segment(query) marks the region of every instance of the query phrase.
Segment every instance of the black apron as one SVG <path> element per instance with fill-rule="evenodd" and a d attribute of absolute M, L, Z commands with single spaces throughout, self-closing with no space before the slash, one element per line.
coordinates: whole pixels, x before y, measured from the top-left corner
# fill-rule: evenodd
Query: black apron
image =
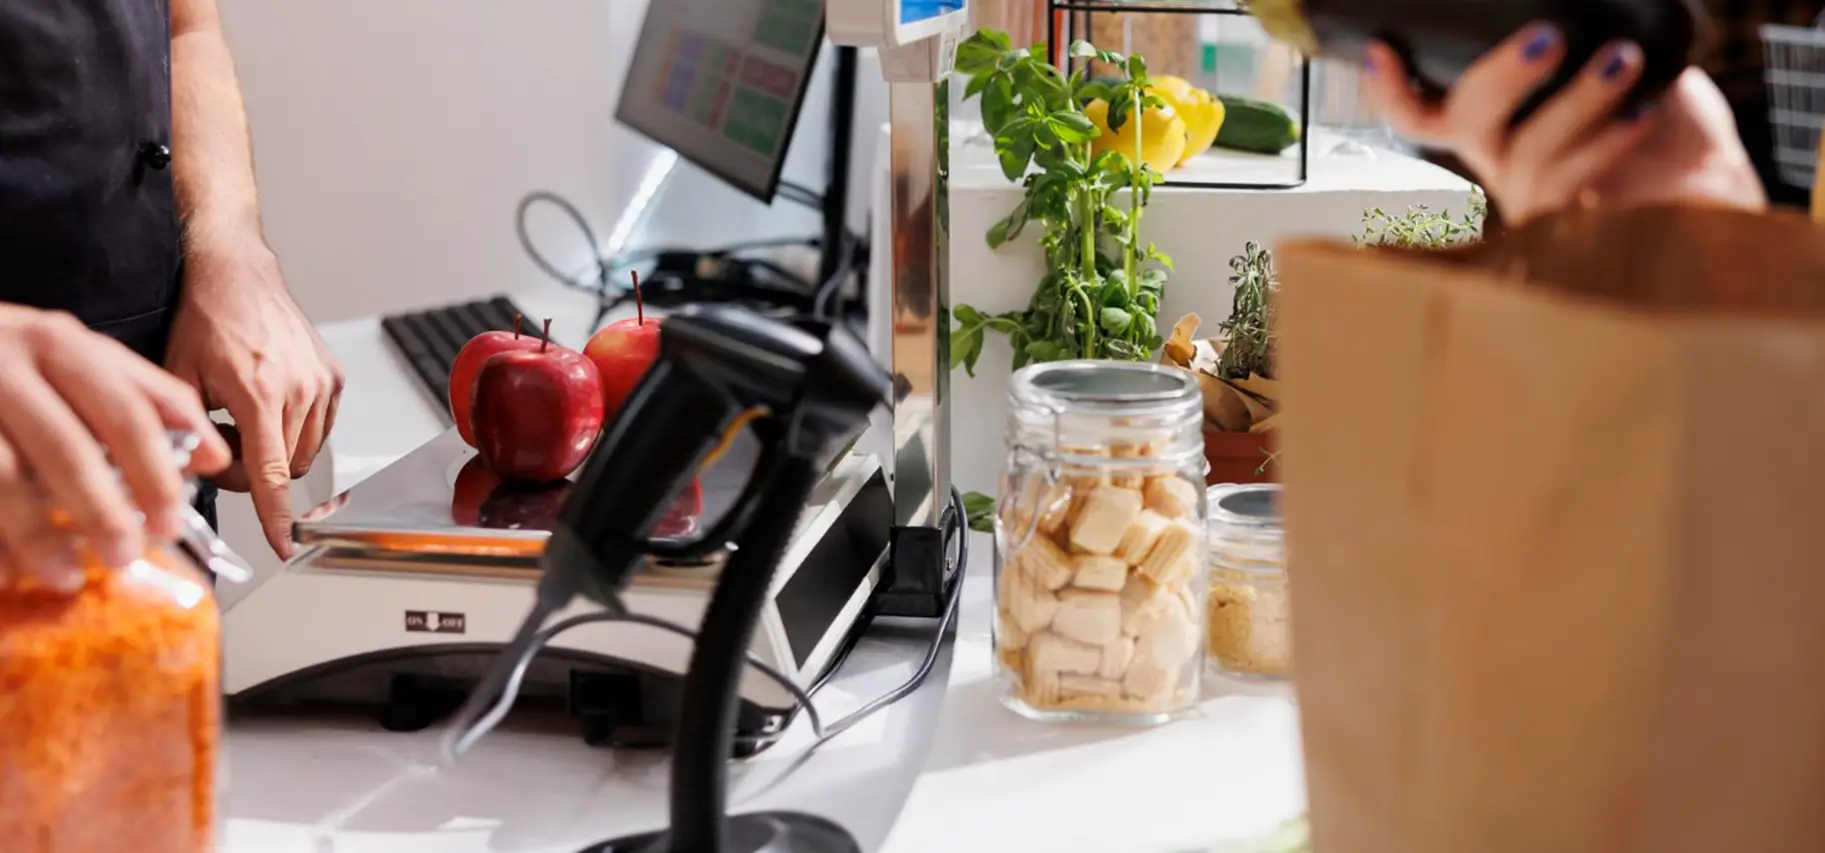
<path fill-rule="evenodd" d="M 168 0 L 0 0 L 0 301 L 65 311 L 156 363 L 163 364 L 181 276 L 181 251 L 171 161 L 170 18 Z M 202 509 L 214 524 L 213 489 L 207 489 Z"/>

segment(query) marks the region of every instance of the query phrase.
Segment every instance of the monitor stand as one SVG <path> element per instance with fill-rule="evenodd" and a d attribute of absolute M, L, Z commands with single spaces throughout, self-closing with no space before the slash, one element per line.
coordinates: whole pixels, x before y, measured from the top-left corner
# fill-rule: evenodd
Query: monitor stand
<path fill-rule="evenodd" d="M 796 812 L 768 812 L 733 816 L 727 820 L 724 853 L 862 853 L 860 846 L 852 836 L 841 827 L 821 817 Z M 674 850 L 669 844 L 666 832 L 662 830 L 633 837 L 592 845 L 578 853 L 694 853 Z"/>

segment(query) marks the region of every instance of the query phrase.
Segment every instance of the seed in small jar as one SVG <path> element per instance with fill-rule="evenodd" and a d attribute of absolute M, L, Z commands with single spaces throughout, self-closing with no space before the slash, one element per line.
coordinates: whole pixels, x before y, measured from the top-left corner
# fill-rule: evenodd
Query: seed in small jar
<path fill-rule="evenodd" d="M 1096 673 L 1101 664 L 1102 653 L 1100 647 L 1082 643 L 1050 632 L 1035 635 L 1030 641 L 1028 653 L 1032 671 L 1037 674 L 1073 674 L 1090 675 Z"/>
<path fill-rule="evenodd" d="M 1117 546 L 1115 556 L 1130 564 L 1138 564 L 1142 562 L 1170 521 L 1164 517 L 1149 510 L 1144 510 L 1129 524 Z"/>
<path fill-rule="evenodd" d="M 1147 479 L 1144 491 L 1146 508 L 1167 518 L 1183 518 L 1192 514 L 1198 506 L 1198 489 L 1191 483 L 1177 476 L 1160 476 Z"/>
<path fill-rule="evenodd" d="M 1098 647 L 1116 640 L 1121 636 L 1122 614 L 1119 597 L 1112 593 L 1073 589 L 1060 594 L 1058 608 L 1051 625 L 1053 631 L 1065 637 Z"/>
<path fill-rule="evenodd" d="M 1082 589 L 1097 590 L 1107 592 L 1119 592 L 1127 581 L 1128 565 L 1117 557 L 1097 555 L 1082 555 L 1074 558 L 1075 572 L 1072 581 L 1072 586 Z"/>
<path fill-rule="evenodd" d="M 1070 541 L 1089 553 L 1106 555 L 1113 554 L 1133 520 L 1143 511 L 1143 497 L 1137 490 L 1109 487 L 1105 486 L 1091 491 L 1071 528 Z"/>

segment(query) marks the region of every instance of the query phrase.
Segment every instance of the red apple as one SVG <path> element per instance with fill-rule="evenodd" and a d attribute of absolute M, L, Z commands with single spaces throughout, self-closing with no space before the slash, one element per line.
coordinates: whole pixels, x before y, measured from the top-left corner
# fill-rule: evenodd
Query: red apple
<path fill-rule="evenodd" d="M 512 332 L 496 331 L 485 332 L 472 338 L 459 352 L 451 367 L 448 395 L 450 410 L 461 437 L 470 446 L 476 446 L 471 423 L 471 414 L 476 378 L 485 363 L 493 356 L 508 352 L 537 350 L 541 342 L 538 337 L 522 335 L 520 331 L 521 318 L 515 317 L 515 328 Z"/>
<path fill-rule="evenodd" d="M 587 343 L 584 352 L 596 366 L 601 379 L 606 419 L 613 420 L 660 354 L 660 323 L 657 319 L 649 320 L 645 317 L 637 274 L 633 285 L 637 312 L 636 318 L 617 321 L 597 332 Z"/>
<path fill-rule="evenodd" d="M 596 441 L 603 422 L 602 392 L 596 366 L 580 353 L 548 342 L 535 350 L 498 354 L 487 360 L 477 377 L 471 420 L 477 448 L 486 465 L 503 479 L 525 482 L 549 482 L 565 478 L 583 462 Z"/>
<path fill-rule="evenodd" d="M 530 484 L 506 483 L 497 488 L 480 507 L 480 527 L 501 530 L 533 530 L 552 531 L 571 488 L 570 482 L 561 480 L 556 482 Z"/>
<path fill-rule="evenodd" d="M 460 526 L 476 527 L 481 525 L 481 507 L 502 481 L 478 456 L 469 460 L 458 474 L 453 487 L 451 511 L 453 521 Z"/>

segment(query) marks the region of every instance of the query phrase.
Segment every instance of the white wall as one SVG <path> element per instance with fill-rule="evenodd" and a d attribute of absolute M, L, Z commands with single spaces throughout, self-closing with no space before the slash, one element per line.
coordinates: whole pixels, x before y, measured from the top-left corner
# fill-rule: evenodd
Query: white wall
<path fill-rule="evenodd" d="M 612 121 L 619 85 L 647 0 L 221 0 L 249 106 L 267 231 L 301 305 L 319 323 L 540 285 L 545 281 L 522 253 L 512 225 L 515 207 L 526 191 L 549 188 L 575 201 L 605 240 L 655 148 Z M 669 186 L 651 227 L 653 238 L 696 245 L 816 231 L 816 217 L 781 202 L 774 213 L 687 166 Z M 787 171 L 791 178 L 821 189 L 829 84 L 821 79 L 808 102 Z M 585 244 L 561 217 L 544 210 L 532 219 L 534 237 L 568 271 L 590 263 Z M 879 79 L 871 65 L 863 71 L 864 86 Z M 860 160 L 872 160 L 872 146 L 862 146 Z"/>

